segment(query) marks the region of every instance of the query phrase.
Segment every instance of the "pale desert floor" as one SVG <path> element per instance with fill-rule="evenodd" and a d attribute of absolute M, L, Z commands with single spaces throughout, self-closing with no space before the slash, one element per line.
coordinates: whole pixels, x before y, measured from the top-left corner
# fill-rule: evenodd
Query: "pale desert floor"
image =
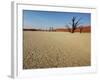
<path fill-rule="evenodd" d="M 91 53 L 90 55 L 91 51 L 90 49 L 91 47 L 90 43 L 91 38 L 90 40 L 91 36 L 90 33 L 77 33 L 61 32 L 47 32 L 31 31 L 24 31 L 23 34 L 23 67 L 24 69 L 45 68 L 49 68 L 66 67 L 71 67 L 86 66 L 90 66 L 91 64 Z"/>

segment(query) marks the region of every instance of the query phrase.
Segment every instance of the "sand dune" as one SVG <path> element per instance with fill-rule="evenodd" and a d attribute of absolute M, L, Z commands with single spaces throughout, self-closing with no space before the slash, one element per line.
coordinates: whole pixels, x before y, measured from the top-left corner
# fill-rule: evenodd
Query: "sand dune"
<path fill-rule="evenodd" d="M 91 32 L 91 27 L 89 26 L 84 26 L 82 27 L 81 25 L 81 32 Z M 65 28 L 59 28 L 54 30 L 57 32 L 69 32 L 69 30 Z M 80 28 L 78 28 L 80 27 L 76 28 L 74 32 L 80 32 Z"/>
<path fill-rule="evenodd" d="M 52 32 L 69 32 L 69 29 L 65 28 L 55 28 L 57 29 L 53 29 Z M 91 27 L 89 26 L 81 26 L 81 32 L 91 32 Z M 49 30 L 44 30 L 46 29 L 42 30 L 44 29 L 39 29 L 29 28 L 25 28 L 22 30 L 27 31 L 51 31 Z M 76 28 L 74 32 L 80 32 L 80 28 L 78 28 L 80 27 Z"/>
<path fill-rule="evenodd" d="M 90 48 L 91 44 L 90 46 L 90 33 L 72 33 L 74 34 L 67 32 L 50 32 L 34 31 L 24 31 L 23 34 L 23 67 L 24 69 L 41 68 L 46 68 L 63 67 L 67 67 L 84 66 L 89 66 L 91 62 L 90 59 L 91 59 Z"/>

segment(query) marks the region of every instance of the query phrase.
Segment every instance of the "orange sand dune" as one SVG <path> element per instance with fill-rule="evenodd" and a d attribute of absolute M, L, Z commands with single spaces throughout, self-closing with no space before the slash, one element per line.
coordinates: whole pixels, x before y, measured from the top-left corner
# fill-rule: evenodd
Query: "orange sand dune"
<path fill-rule="evenodd" d="M 70 31 L 66 28 L 57 28 L 52 30 L 48 30 L 38 29 L 30 28 L 32 29 L 22 29 L 25 31 L 46 31 L 59 32 L 68 32 Z M 91 32 L 91 27 L 89 26 L 84 26 L 82 27 L 81 25 L 81 32 Z M 80 28 L 76 28 L 74 32 L 80 32 Z"/>
<path fill-rule="evenodd" d="M 91 32 L 91 27 L 90 26 L 86 26 L 84 27 L 80 27 L 82 28 L 82 32 Z M 69 32 L 69 30 L 67 29 L 61 28 L 59 28 L 54 31 L 59 32 Z M 74 31 L 76 32 L 80 32 L 80 28 L 78 28 Z"/>

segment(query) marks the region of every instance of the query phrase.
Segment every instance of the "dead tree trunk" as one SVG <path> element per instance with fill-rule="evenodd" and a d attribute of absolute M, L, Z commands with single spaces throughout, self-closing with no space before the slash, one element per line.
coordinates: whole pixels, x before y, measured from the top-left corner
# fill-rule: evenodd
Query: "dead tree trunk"
<path fill-rule="evenodd" d="M 80 33 L 82 33 L 82 28 L 83 30 L 82 26 L 78 27 L 80 28 Z"/>

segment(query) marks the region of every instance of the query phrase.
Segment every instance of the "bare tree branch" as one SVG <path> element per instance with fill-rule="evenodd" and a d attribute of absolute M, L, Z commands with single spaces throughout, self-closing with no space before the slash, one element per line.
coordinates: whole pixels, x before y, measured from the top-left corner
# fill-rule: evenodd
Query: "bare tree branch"
<path fill-rule="evenodd" d="M 71 29 L 68 24 L 66 26 L 69 32 L 71 32 Z"/>

